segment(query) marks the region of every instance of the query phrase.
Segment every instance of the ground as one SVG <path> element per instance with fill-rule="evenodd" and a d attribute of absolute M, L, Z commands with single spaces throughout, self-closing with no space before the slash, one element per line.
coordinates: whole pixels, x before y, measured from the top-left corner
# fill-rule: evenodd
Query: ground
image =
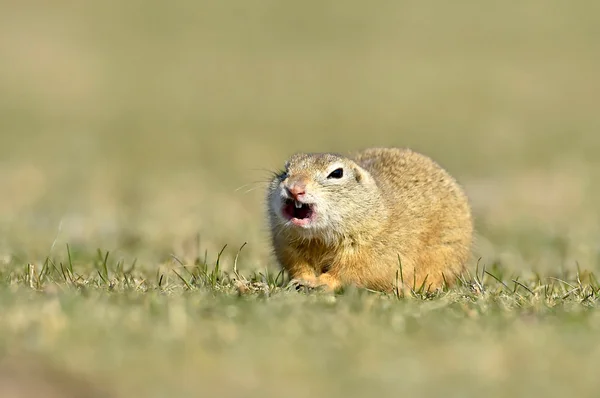
<path fill-rule="evenodd" d="M 90 396 L 92 390 L 109 397 L 280 396 L 488 396 L 592 396 L 598 389 L 600 269 L 599 154 L 600 59 L 598 5 L 590 0 L 568 3 L 556 1 L 492 2 L 393 1 L 359 2 L 306 1 L 294 3 L 225 1 L 123 2 L 111 1 L 78 4 L 33 2 L 5 5 L 0 16 L 0 382 L 0 396 L 19 390 L 23 395 Z M 465 185 L 476 217 L 477 239 L 468 273 L 458 287 L 433 294 L 417 290 L 402 297 L 349 289 L 337 295 L 289 290 L 270 253 L 264 210 L 266 180 L 295 151 L 349 151 L 372 146 L 407 146 L 433 157 Z"/>

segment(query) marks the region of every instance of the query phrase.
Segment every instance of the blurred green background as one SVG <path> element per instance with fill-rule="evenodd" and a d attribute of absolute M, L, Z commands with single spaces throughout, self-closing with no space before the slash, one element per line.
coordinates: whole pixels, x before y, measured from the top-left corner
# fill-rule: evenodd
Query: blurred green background
<path fill-rule="evenodd" d="M 591 0 L 457 1 L 243 1 L 59 1 L 0 1 L 0 264 L 40 263 L 47 255 L 65 256 L 65 242 L 76 251 L 93 253 L 98 247 L 128 261 L 137 257 L 139 266 L 151 274 L 173 254 L 189 259 L 206 250 L 211 262 L 226 243 L 223 266 L 229 269 L 238 246 L 248 241 L 238 265 L 245 272 L 275 266 L 269 254 L 263 198 L 269 171 L 279 168 L 290 154 L 299 151 L 349 151 L 372 146 L 408 146 L 433 157 L 459 179 L 470 195 L 477 222 L 478 236 L 474 259 L 518 275 L 580 267 L 598 271 L 600 264 L 599 190 L 600 111 L 600 3 Z M 398 349 L 421 356 L 422 362 L 401 366 L 424 366 L 436 353 L 425 354 L 408 341 Z M 263 375 L 284 376 L 308 364 L 301 359 L 277 373 L 261 367 Z M 264 327 L 256 324 L 245 346 L 268 344 L 260 336 Z M 256 352 L 250 350 L 228 357 L 242 369 Z M 71 315 L 95 324 L 87 307 L 75 305 Z M 485 342 L 489 355 L 502 355 L 492 336 Z M 94 372 L 91 357 L 84 361 L 70 353 L 71 364 L 87 363 L 87 373 Z M 474 332 L 465 324 L 458 340 L 467 344 Z M 523 348 L 536 339 L 534 332 L 528 338 L 507 343 Z M 116 338 L 115 347 L 125 347 L 129 341 L 125 335 Z M 309 340 L 306 344 L 318 354 L 323 348 Z M 368 352 L 379 355 L 388 350 L 378 345 Z M 542 362 L 534 362 L 539 376 L 545 375 Z M 148 318 L 136 327 L 153 328 Z M 176 301 L 178 307 L 192 308 L 193 304 Z M 147 353 L 148 357 L 168 355 L 161 351 Z M 464 348 L 476 357 L 478 347 Z M 447 346 L 449 358 L 459 353 Z M 71 339 L 84 338 L 73 329 Z M 233 327 L 227 321 L 214 329 Z M 365 317 L 377 324 L 377 314 Z M 437 380 L 445 380 L 441 369 Z"/>
<path fill-rule="evenodd" d="M 595 228 L 596 205 L 599 195 L 593 184 L 600 146 L 598 105 L 600 98 L 600 24 L 596 23 L 599 7 L 595 1 L 462 2 L 420 1 L 335 2 L 158 1 L 4 2 L 0 16 L 0 162 L 2 248 L 8 255 L 17 247 L 25 256 L 44 257 L 59 231 L 58 240 L 116 250 L 135 256 L 171 252 L 199 233 L 204 248 L 214 252 L 226 243 L 236 247 L 248 240 L 247 266 L 264 267 L 268 252 L 262 202 L 268 171 L 280 167 L 287 156 L 296 151 L 347 151 L 372 146 L 408 146 L 428 154 L 450 170 L 468 188 L 478 218 L 483 254 L 494 257 L 493 245 L 503 243 L 499 227 L 558 228 L 555 234 L 564 235 L 569 227 Z"/>

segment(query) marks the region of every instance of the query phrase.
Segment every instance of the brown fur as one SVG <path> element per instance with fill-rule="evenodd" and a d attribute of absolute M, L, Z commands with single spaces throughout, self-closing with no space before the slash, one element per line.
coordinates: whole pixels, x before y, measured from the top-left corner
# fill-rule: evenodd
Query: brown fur
<path fill-rule="evenodd" d="M 274 178 L 268 191 L 269 217 L 274 251 L 279 262 L 292 278 L 307 286 L 325 286 L 333 291 L 348 284 L 380 291 L 392 292 L 398 284 L 399 279 L 404 280 L 404 287 L 435 289 L 442 287 L 445 282 L 451 285 L 465 268 L 471 250 L 473 229 L 471 212 L 467 197 L 454 178 L 430 158 L 407 149 L 391 148 L 366 149 L 350 158 L 329 154 L 297 154 L 291 157 L 284 172 Z M 314 228 L 304 229 L 288 223 L 277 213 L 282 187 L 295 181 L 306 183 L 306 191 L 315 202 L 317 218 Z M 328 181 L 325 176 L 332 164 L 342 165 L 346 174 L 344 180 Z"/>

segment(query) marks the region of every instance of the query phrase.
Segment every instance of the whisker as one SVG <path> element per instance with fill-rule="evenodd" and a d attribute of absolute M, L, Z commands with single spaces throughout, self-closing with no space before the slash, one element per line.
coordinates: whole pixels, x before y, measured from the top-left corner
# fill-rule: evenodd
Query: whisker
<path fill-rule="evenodd" d="M 274 170 L 264 168 L 260 168 L 256 169 L 257 168 L 253 168 L 248 170 L 255 171 L 260 171 L 268 173 L 272 173 L 273 171 Z"/>
<path fill-rule="evenodd" d="M 249 184 L 245 184 L 240 186 L 233 191 L 236 192 L 237 192 L 253 184 L 251 183 L 247 183 Z"/>
<path fill-rule="evenodd" d="M 259 169 L 250 169 L 248 170 L 256 171 L 260 171 L 266 173 L 269 181 L 281 174 L 284 170 L 280 169 L 269 169 L 261 168 Z"/>
<path fill-rule="evenodd" d="M 236 192 L 240 191 L 240 190 L 256 184 L 257 185 L 261 185 L 256 187 L 256 188 L 260 188 L 260 187 L 270 183 L 270 181 L 264 180 L 258 180 L 260 181 L 255 181 L 245 184 L 242 185 L 234 190 L 234 192 Z"/>
<path fill-rule="evenodd" d="M 244 192 L 243 193 L 243 194 L 247 194 L 256 190 L 262 187 L 255 187 L 250 189 L 249 189 Z"/>

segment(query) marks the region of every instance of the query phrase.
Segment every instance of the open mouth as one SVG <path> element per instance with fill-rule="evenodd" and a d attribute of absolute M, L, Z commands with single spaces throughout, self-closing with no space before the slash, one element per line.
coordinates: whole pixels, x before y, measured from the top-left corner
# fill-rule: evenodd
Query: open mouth
<path fill-rule="evenodd" d="M 310 221 L 314 213 L 312 205 L 304 203 L 302 203 L 292 199 L 286 199 L 283 204 L 283 215 L 295 224 L 300 225 L 307 225 Z"/>

